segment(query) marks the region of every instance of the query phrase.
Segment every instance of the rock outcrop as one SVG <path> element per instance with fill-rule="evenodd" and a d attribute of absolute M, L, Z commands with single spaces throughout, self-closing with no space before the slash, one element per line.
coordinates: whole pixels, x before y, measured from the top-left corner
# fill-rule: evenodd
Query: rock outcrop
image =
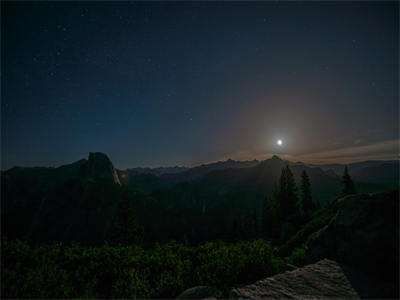
<path fill-rule="evenodd" d="M 98 152 L 94 153 L 90 152 L 88 161 L 86 167 L 86 177 L 91 178 L 100 178 L 113 180 L 116 183 L 121 184 L 117 173 L 111 161 L 106 154 Z"/>
<path fill-rule="evenodd" d="M 197 286 L 188 289 L 181 293 L 177 298 L 178 299 L 208 299 L 208 300 L 220 298 L 222 294 L 217 288 L 208 286 Z"/>
<path fill-rule="evenodd" d="M 344 264 L 363 271 L 363 272 L 393 281 L 397 281 L 399 261 L 399 196 L 398 191 L 368 195 L 353 195 L 343 198 L 338 201 L 338 211 L 336 215 L 327 226 L 310 236 L 307 242 L 308 251 L 307 256 L 314 261 L 324 258 L 333 259 Z"/>
<path fill-rule="evenodd" d="M 273 276 L 244 287 L 232 289 L 230 293 L 230 298 L 241 299 L 356 299 L 360 297 L 352 286 L 341 266 L 335 261 L 325 259 L 315 263 L 298 269 Z"/>
<path fill-rule="evenodd" d="M 316 263 L 265 279 L 244 287 L 231 290 L 231 297 L 235 298 L 258 299 L 275 299 L 288 298 L 293 299 L 316 298 L 399 298 L 399 190 L 389 192 L 365 195 L 351 195 L 338 200 L 335 204 L 337 208 L 337 213 L 327 225 L 309 237 L 306 244 L 307 251 L 306 256 L 309 261 Z"/>

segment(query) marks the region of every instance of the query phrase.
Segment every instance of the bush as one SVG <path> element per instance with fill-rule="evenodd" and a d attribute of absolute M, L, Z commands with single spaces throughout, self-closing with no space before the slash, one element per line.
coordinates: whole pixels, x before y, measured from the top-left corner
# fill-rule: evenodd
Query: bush
<path fill-rule="evenodd" d="M 234 243 L 211 242 L 195 247 L 173 242 L 147 249 L 137 246 L 113 246 L 106 243 L 100 247 L 84 247 L 78 244 L 64 245 L 57 243 L 32 246 L 25 242 L 17 240 L 10 241 L 4 240 L 2 244 L 1 279 L 1 297 L 6 298 L 168 298 L 173 298 L 187 288 L 198 285 L 208 285 L 217 287 L 223 290 L 238 284 L 245 284 L 280 272 L 285 262 L 274 254 L 274 249 L 264 240 Z"/>
<path fill-rule="evenodd" d="M 303 266 L 306 262 L 306 250 L 304 245 L 300 246 L 302 247 L 298 247 L 293 250 L 290 256 L 286 258 L 286 260 L 288 263 L 298 267 L 301 266 Z"/>

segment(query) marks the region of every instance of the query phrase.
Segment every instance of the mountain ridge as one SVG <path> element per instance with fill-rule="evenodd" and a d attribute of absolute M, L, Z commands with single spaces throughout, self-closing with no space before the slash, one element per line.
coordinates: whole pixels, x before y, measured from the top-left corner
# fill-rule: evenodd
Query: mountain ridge
<path fill-rule="evenodd" d="M 89 153 L 89 160 L 84 158 L 69 164 L 62 165 L 57 167 L 23 167 L 15 166 L 5 171 L 1 171 L 2 174 L 12 174 L 16 172 L 30 172 L 40 171 L 44 173 L 52 174 L 56 178 L 49 178 L 50 182 L 55 180 L 59 177 L 64 179 L 69 177 L 80 176 L 98 176 L 108 178 L 120 184 L 131 184 L 133 180 L 145 181 L 152 180 L 154 184 L 151 186 L 158 186 L 158 182 L 163 186 L 169 186 L 181 182 L 188 182 L 199 179 L 214 171 L 220 171 L 230 169 L 243 169 L 261 166 L 265 168 L 281 168 L 285 166 L 319 169 L 328 176 L 337 180 L 341 178 L 345 166 L 348 166 L 349 171 L 354 180 L 387 186 L 396 186 L 399 181 L 399 161 L 393 160 L 375 160 L 352 163 L 353 164 L 329 164 L 325 165 L 315 164 L 308 164 L 301 162 L 294 162 L 283 159 L 276 155 L 262 161 L 254 160 L 238 161 L 231 159 L 204 164 L 191 168 L 183 166 L 151 168 L 128 168 L 124 170 L 115 168 L 111 161 L 106 154 L 99 152 L 91 152 L 92 154 Z M 91 156 L 97 156 L 97 163 L 94 164 L 89 161 Z M 100 168 L 97 171 L 89 170 L 93 168 Z M 85 175 L 81 172 L 88 172 L 92 174 Z M 85 171 L 85 165 L 91 167 Z"/>
<path fill-rule="evenodd" d="M 88 158 L 55 168 L 12 168 L 1 173 L 2 189 L 2 217 L 3 227 L 12 229 L 7 235 L 14 237 L 53 239 L 59 237 L 63 240 L 71 240 L 100 242 L 107 238 L 115 218 L 115 213 L 125 191 L 130 190 L 137 198 L 138 219 L 148 230 L 147 235 L 149 240 L 165 241 L 169 238 L 181 238 L 184 232 L 191 239 L 198 242 L 211 238 L 220 238 L 235 219 L 240 218 L 256 211 L 260 214 L 264 199 L 270 195 L 279 179 L 283 167 L 289 165 L 299 187 L 302 171 L 306 171 L 310 178 L 313 200 L 323 205 L 335 199 L 341 192 L 341 177 L 319 167 L 290 162 L 275 156 L 261 162 L 256 161 L 238 162 L 229 159 L 224 161 L 189 169 L 175 174 L 138 174 L 133 171 L 122 171 L 115 168 L 108 156 L 102 153 L 91 153 Z M 384 185 L 364 184 L 355 181 L 357 192 L 372 192 L 384 189 Z M 388 175 L 392 176 L 392 165 L 388 164 Z M 21 220 L 18 226 L 11 225 L 15 219 Z M 153 218 L 159 219 L 159 225 L 152 222 Z M 368 179 L 373 181 L 374 177 Z M 371 170 L 376 173 L 376 169 Z"/>

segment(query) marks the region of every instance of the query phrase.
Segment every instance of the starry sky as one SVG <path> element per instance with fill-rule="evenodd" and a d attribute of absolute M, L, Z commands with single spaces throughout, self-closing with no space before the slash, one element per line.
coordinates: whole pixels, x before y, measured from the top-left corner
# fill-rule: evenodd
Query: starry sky
<path fill-rule="evenodd" d="M 266 159 L 274 153 L 293 160 L 322 163 L 398 158 L 398 49 L 399 21 L 398 2 L 102 2 L 3 2 L 1 26 L 1 127 L 2 169 L 18 166 L 57 166 L 88 157 L 88 151 L 100 151 L 108 154 L 116 167 L 191 165 L 225 159 Z"/>

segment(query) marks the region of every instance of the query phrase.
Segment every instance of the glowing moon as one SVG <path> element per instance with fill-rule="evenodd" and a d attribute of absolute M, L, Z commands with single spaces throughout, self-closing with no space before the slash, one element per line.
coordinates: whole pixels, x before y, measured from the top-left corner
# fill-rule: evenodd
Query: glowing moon
<path fill-rule="evenodd" d="M 280 146 L 282 146 L 282 140 L 280 139 L 277 140 L 277 145 Z"/>

